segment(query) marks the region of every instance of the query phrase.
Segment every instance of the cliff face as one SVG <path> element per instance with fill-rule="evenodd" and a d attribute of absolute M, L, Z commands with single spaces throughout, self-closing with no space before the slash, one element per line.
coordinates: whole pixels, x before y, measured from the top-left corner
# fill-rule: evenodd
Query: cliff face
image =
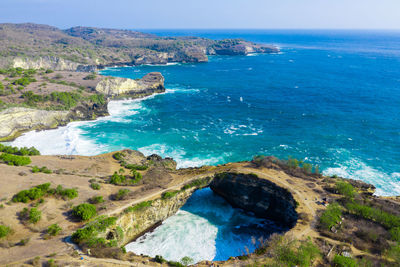
<path fill-rule="evenodd" d="M 99 83 L 96 87 L 96 91 L 110 97 L 121 96 L 131 96 L 150 95 L 154 93 L 159 93 L 165 91 L 164 82 L 164 77 L 160 74 L 162 73 L 154 72 L 148 74 L 139 80 L 135 80 L 126 78 L 106 78 Z"/>
<path fill-rule="evenodd" d="M 93 72 L 97 70 L 97 67 L 93 65 L 85 65 L 70 61 L 61 58 L 49 56 L 41 57 L 36 59 L 32 58 L 31 59 L 25 58 L 14 58 L 13 60 L 12 67 L 17 68 L 17 67 L 25 69 L 50 69 L 58 71 L 72 71 L 89 72 Z"/>
<path fill-rule="evenodd" d="M 18 135 L 21 132 L 37 129 L 50 128 L 54 127 L 60 123 L 64 123 L 69 119 L 67 118 L 69 111 L 52 111 L 40 110 L 18 107 L 14 107 L 0 112 L 0 140 L 10 137 L 11 138 Z"/>
<path fill-rule="evenodd" d="M 173 215 L 184 205 L 195 189 L 196 188 L 188 189 L 179 193 L 173 197 L 168 199 L 159 199 L 152 201 L 150 206 L 121 214 L 118 218 L 116 223 L 112 229 L 110 229 L 104 233 L 104 237 L 110 239 L 117 237 L 119 245 L 125 245 L 141 235 L 142 234 L 164 220 Z M 123 236 L 120 236 L 116 230 L 119 226 L 124 231 Z"/>
<path fill-rule="evenodd" d="M 0 59 L 0 67 L 6 68 L 11 66 L 29 68 L 49 68 L 54 70 L 93 71 L 96 67 L 101 68 L 107 66 L 154 64 L 165 64 L 169 62 L 195 63 L 208 61 L 207 55 L 245 55 L 249 53 L 272 53 L 280 51 L 277 47 L 257 44 L 238 39 L 216 40 L 194 37 L 162 37 L 149 34 L 126 30 L 108 29 L 85 27 L 77 27 L 65 30 L 61 30 L 50 26 L 27 23 L 29 24 L 0 24 L 0 54 L 7 55 Z"/>
<path fill-rule="evenodd" d="M 224 198 L 233 206 L 241 208 L 247 211 L 250 211 L 260 217 L 266 218 L 280 223 L 287 227 L 291 227 L 295 225 L 298 216 L 295 210 L 296 206 L 296 202 L 290 192 L 267 180 L 261 179 L 254 175 L 250 175 L 233 173 L 223 173 L 215 176 L 214 180 L 211 182 L 210 186 L 213 191 Z"/>
<path fill-rule="evenodd" d="M 246 55 L 254 53 L 277 53 L 280 51 L 278 47 L 270 45 L 262 45 L 253 43 L 248 41 L 237 39 L 229 39 L 225 40 L 217 41 L 213 44 L 207 48 L 207 54 L 212 55 Z"/>
<path fill-rule="evenodd" d="M 107 104 L 101 105 L 86 103 L 82 103 L 69 111 L 54 111 L 42 110 L 20 107 L 9 108 L 0 112 L 0 141 L 12 140 L 23 132 L 34 130 L 38 130 L 55 128 L 59 126 L 65 125 L 69 122 L 76 120 L 89 120 L 94 119 L 99 116 L 103 116 L 108 115 L 107 108 Z"/>
<path fill-rule="evenodd" d="M 21 107 L 9 108 L 0 112 L 0 141 L 12 140 L 22 133 L 31 130 L 41 130 L 54 128 L 65 125 L 71 121 L 84 120 L 93 120 L 100 116 L 104 116 L 108 115 L 107 106 L 108 103 L 100 104 L 96 104 L 85 99 L 76 106 L 68 111 L 52 111 Z M 164 77 L 159 73 L 150 73 L 138 80 L 119 78 L 106 78 L 99 82 L 96 87 L 96 91 L 110 97 L 141 97 L 157 93 L 165 92 L 164 83 Z"/>

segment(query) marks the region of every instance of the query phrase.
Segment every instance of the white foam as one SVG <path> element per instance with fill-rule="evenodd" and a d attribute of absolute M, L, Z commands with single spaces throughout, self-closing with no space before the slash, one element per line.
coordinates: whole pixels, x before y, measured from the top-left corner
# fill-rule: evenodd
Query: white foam
<path fill-rule="evenodd" d="M 185 256 L 190 255 L 194 262 L 198 262 L 202 260 L 213 260 L 216 254 L 216 239 L 218 231 L 217 227 L 213 225 L 206 219 L 202 217 L 180 209 L 175 215 L 165 220 L 161 226 L 156 229 L 156 233 L 147 233 L 135 241 L 125 246 L 127 251 L 131 251 L 137 254 L 142 254 L 152 256 L 161 255 L 168 260 L 179 261 Z"/>
<path fill-rule="evenodd" d="M 174 148 L 165 144 L 154 144 L 144 147 L 138 148 L 138 150 L 147 156 L 153 154 L 157 154 L 163 157 L 172 157 L 177 163 L 177 168 L 199 167 L 199 166 L 216 164 L 223 161 L 223 156 L 215 157 L 211 155 L 205 155 L 204 158 L 196 157 L 197 156 L 189 157 L 187 156 L 185 151 L 183 148 L 177 147 Z"/>
<path fill-rule="evenodd" d="M 19 147 L 30 146 L 34 146 L 44 155 L 53 155 L 57 154 L 74 155 L 85 155 L 87 156 L 99 154 L 107 150 L 105 146 L 99 145 L 94 143 L 89 140 L 82 137 L 83 131 L 78 127 L 85 122 L 72 122 L 66 126 L 51 130 L 43 131 L 32 131 L 24 134 L 11 143 L 11 145 Z"/>
<path fill-rule="evenodd" d="M 13 146 L 22 147 L 26 146 L 27 147 L 34 146 L 44 155 L 58 155 L 62 154 L 69 155 L 83 155 L 88 156 L 95 155 L 109 151 L 109 146 L 98 144 L 84 137 L 84 131 L 79 127 L 83 125 L 94 125 L 100 121 L 129 122 L 125 117 L 137 114 L 139 110 L 143 110 L 144 108 L 141 102 L 145 100 L 155 97 L 155 94 L 139 99 L 110 101 L 108 104 L 108 109 L 110 116 L 101 117 L 93 121 L 88 121 L 72 122 L 67 125 L 53 130 L 35 131 L 28 132 L 22 135 L 9 144 Z"/>
<path fill-rule="evenodd" d="M 365 181 L 376 186 L 376 194 L 378 195 L 387 196 L 400 195 L 400 176 L 396 173 L 388 174 L 383 171 L 379 170 L 368 165 L 360 159 L 351 155 L 348 150 L 341 149 L 337 149 L 336 152 L 339 155 L 337 167 L 333 167 L 325 169 L 322 174 L 329 176 L 333 175 L 337 175 L 341 177 L 348 178 Z M 345 159 L 343 160 L 343 156 Z"/>

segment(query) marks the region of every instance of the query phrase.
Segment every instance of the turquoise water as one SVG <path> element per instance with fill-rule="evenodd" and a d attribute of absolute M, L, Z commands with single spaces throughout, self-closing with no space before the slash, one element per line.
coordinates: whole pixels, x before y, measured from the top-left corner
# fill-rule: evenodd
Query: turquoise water
<path fill-rule="evenodd" d="M 400 32 L 311 31 L 155 31 L 162 35 L 194 35 L 212 38 L 239 37 L 253 41 L 278 44 L 283 52 L 279 54 L 243 56 L 211 56 L 208 63 L 192 64 L 174 64 L 167 66 L 144 66 L 106 69 L 103 74 L 121 77 L 138 78 L 152 71 L 159 71 L 165 76 L 167 92 L 144 100 L 112 102 L 109 107 L 111 116 L 92 122 L 79 122 L 54 130 L 27 134 L 15 140 L 14 145 L 36 145 L 43 154 L 59 154 L 63 153 L 90 155 L 125 148 L 137 149 L 146 154 L 155 153 L 176 158 L 179 167 L 198 166 L 204 164 L 218 164 L 231 161 L 248 160 L 255 154 L 273 155 L 283 158 L 293 156 L 318 165 L 328 175 L 336 174 L 349 178 L 361 179 L 377 186 L 377 193 L 383 195 L 400 195 Z"/>
<path fill-rule="evenodd" d="M 241 210 L 232 208 L 223 198 L 217 195 L 209 188 L 205 188 L 197 191 L 190 197 L 185 205 L 173 216 L 165 220 L 162 225 L 158 227 L 153 231 L 146 234 L 126 246 L 127 251 L 131 251 L 139 255 L 142 254 L 151 256 L 162 255 L 166 260 L 180 261 L 183 257 L 187 256 L 191 258 L 196 262 L 203 260 L 226 260 L 230 257 L 244 255 L 254 251 L 259 242 L 260 237 L 265 241 L 273 232 L 280 232 L 285 229 L 277 227 L 273 222 L 266 220 L 257 218 L 245 213 Z"/>

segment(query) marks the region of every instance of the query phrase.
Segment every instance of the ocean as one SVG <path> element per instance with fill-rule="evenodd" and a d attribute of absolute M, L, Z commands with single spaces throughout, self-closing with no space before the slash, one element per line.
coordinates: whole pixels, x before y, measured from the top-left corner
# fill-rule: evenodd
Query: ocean
<path fill-rule="evenodd" d="M 168 218 L 158 227 L 152 231 L 147 233 L 125 246 L 127 251 L 131 251 L 138 255 L 142 254 L 151 256 L 162 255 L 166 260 L 179 261 L 184 257 L 190 257 L 194 263 L 204 260 L 227 260 L 232 256 L 237 256 L 246 255 L 253 252 L 260 245 L 260 241 L 265 240 L 273 233 L 280 233 L 287 230 L 268 220 L 254 217 L 254 215 L 245 213 L 243 210 L 233 208 L 226 200 L 216 194 L 209 188 L 206 188 L 195 191 L 182 208 L 174 215 Z"/>
<path fill-rule="evenodd" d="M 69 154 L 92 155 L 127 148 L 136 149 L 147 155 L 154 153 L 175 158 L 179 167 L 186 167 L 249 160 L 255 155 L 272 155 L 285 159 L 291 156 L 319 166 L 325 175 L 335 174 L 347 178 L 360 179 L 376 186 L 378 195 L 400 195 L 400 32 L 390 31 L 321 31 L 278 30 L 155 30 L 150 32 L 164 36 L 179 36 L 192 35 L 216 39 L 229 38 L 241 38 L 257 42 L 277 45 L 282 49 L 280 54 L 257 54 L 246 56 L 209 56 L 209 63 L 187 64 L 169 64 L 165 66 L 144 66 L 103 69 L 102 74 L 120 77 L 139 78 L 150 72 L 159 71 L 165 76 L 167 92 L 163 94 L 155 95 L 139 100 L 112 101 L 109 105 L 110 116 L 87 122 L 76 122 L 54 130 L 25 133 L 11 144 L 21 146 L 35 146 L 44 154 Z"/>

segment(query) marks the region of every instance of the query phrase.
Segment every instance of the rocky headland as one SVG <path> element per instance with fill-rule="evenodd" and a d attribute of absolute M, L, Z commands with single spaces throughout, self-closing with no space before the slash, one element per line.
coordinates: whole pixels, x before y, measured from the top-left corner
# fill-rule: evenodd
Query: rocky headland
<path fill-rule="evenodd" d="M 10 165 L 0 159 L 2 174 L 0 181 L 0 225 L 2 229 L 0 240 L 0 264 L 11 266 L 27 266 L 54 263 L 58 265 L 112 266 L 131 265 L 159 266 L 163 265 L 176 266 L 180 263 L 166 261 L 160 257 L 156 258 L 124 252 L 121 247 L 157 226 L 181 207 L 196 189 L 208 186 L 235 206 L 259 216 L 280 222 L 289 228 L 286 233 L 273 235 L 267 240 L 260 239 L 255 252 L 232 258 L 224 262 L 199 262 L 196 266 L 209 266 L 213 264 L 221 266 L 265 265 L 278 264 L 285 266 L 291 265 L 282 253 L 292 253 L 294 263 L 305 263 L 309 266 L 329 266 L 343 257 L 354 263 L 366 262 L 373 265 L 396 266 L 396 226 L 399 222 L 400 203 L 398 197 L 386 198 L 374 196 L 372 187 L 364 183 L 336 177 L 326 177 L 317 173 L 312 173 L 291 163 L 271 157 L 257 157 L 249 161 L 197 168 L 175 169 L 176 163 L 170 158 L 163 159 L 155 154 L 147 157 L 137 151 L 127 150 L 90 157 L 78 156 L 41 156 L 31 149 L 30 161 L 18 166 Z M 2 153 L 21 154 L 20 150 L 1 147 Z M 369 214 L 358 212 L 359 207 L 371 210 Z M 82 213 L 77 213 L 78 207 L 82 208 Z M 375 217 L 373 210 L 379 211 Z M 379 233 L 377 239 L 372 238 Z"/>
<path fill-rule="evenodd" d="M 0 100 L 1 109 L 0 114 L 0 141 L 11 140 L 17 137 L 22 133 L 33 130 L 41 130 L 50 129 L 65 125 L 73 121 L 91 120 L 108 115 L 107 105 L 112 99 L 127 98 L 136 98 L 164 92 L 164 77 L 159 73 L 150 73 L 138 80 L 102 76 L 94 73 L 74 72 L 25 69 L 16 68 L 5 70 L 0 76 L 1 89 Z"/>
<path fill-rule="evenodd" d="M 41 68 L 68 71 L 79 71 L 90 72 L 110 66 L 153 64 L 166 64 L 170 62 L 193 63 L 208 62 L 208 55 L 246 55 L 252 53 L 279 53 L 279 48 L 272 45 L 262 45 L 239 39 L 214 40 L 195 37 L 160 37 L 155 35 L 126 30 L 108 29 L 85 27 L 76 27 L 64 30 L 47 25 L 27 24 L 0 24 L 0 68 L 16 67 L 37 69 Z"/>

